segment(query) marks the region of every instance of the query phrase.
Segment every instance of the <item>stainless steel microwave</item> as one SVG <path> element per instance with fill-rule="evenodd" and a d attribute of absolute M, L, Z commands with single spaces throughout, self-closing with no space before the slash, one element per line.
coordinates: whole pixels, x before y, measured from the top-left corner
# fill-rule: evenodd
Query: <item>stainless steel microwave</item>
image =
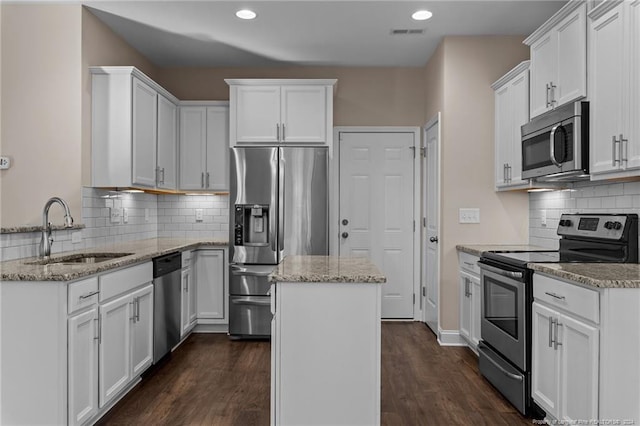
<path fill-rule="evenodd" d="M 562 106 L 535 118 L 521 127 L 522 139 L 522 178 L 527 179 L 534 179 L 543 181 L 564 180 L 577 180 L 588 178 L 589 168 L 589 102 L 579 101 Z"/>

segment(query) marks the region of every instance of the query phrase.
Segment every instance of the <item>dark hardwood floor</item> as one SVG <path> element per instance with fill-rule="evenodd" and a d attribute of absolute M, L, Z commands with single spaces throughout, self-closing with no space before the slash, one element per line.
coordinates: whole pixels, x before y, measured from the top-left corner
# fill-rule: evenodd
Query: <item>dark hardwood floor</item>
<path fill-rule="evenodd" d="M 193 334 L 167 360 L 155 368 L 97 424 L 104 425 L 268 425 L 270 405 L 270 343 L 263 341 L 230 341 L 225 334 Z M 435 335 L 423 324 L 394 322 L 382 325 L 382 372 L 381 423 L 388 426 L 439 425 L 531 425 L 531 420 L 522 417 L 478 372 L 476 356 L 467 348 L 438 346 Z"/>

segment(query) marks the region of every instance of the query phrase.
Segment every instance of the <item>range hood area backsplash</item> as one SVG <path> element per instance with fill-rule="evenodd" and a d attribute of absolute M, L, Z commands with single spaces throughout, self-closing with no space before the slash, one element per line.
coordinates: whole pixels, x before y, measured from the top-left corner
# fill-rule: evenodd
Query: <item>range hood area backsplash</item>
<path fill-rule="evenodd" d="M 529 243 L 557 250 L 559 238 L 556 232 L 561 213 L 640 213 L 640 181 L 634 182 L 593 184 L 593 182 L 575 182 L 570 189 L 545 192 L 529 192 Z M 546 226 L 542 226 L 542 217 L 546 213 Z"/>
<path fill-rule="evenodd" d="M 116 192 L 96 188 L 84 187 L 82 191 L 82 212 L 71 212 L 77 223 L 85 224 L 85 228 L 81 230 L 61 230 L 53 231 L 54 243 L 52 247 L 52 254 L 73 250 L 78 250 L 129 241 L 160 237 L 228 239 L 228 195 L 160 195 L 145 193 Z M 0 255 L 3 261 L 36 256 L 41 236 L 40 232 L 0 234 Z M 126 208 L 129 217 L 126 224 L 121 217 L 118 223 L 112 223 L 110 219 L 110 207 L 118 209 Z M 77 243 L 72 242 L 73 232 L 82 232 L 81 242 Z M 202 209 L 202 220 L 196 220 L 196 209 Z"/>

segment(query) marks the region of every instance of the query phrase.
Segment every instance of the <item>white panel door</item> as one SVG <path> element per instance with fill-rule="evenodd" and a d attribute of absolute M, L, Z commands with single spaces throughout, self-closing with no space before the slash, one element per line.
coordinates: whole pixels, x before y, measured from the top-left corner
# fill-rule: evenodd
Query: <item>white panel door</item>
<path fill-rule="evenodd" d="M 185 335 L 189 331 L 190 327 L 190 304 L 191 300 L 190 296 L 191 274 L 190 268 L 181 270 L 181 337 Z"/>
<path fill-rule="evenodd" d="M 84 423 L 96 413 L 98 408 L 98 306 L 84 313 L 69 318 L 68 323 L 68 421 L 70 425 L 79 425 Z"/>
<path fill-rule="evenodd" d="M 100 346 L 99 385 L 100 409 L 109 403 L 130 381 L 131 367 L 131 341 L 130 334 L 131 328 L 130 324 L 133 320 L 133 302 L 130 295 L 126 295 L 100 306 Z"/>
<path fill-rule="evenodd" d="M 511 152 L 513 132 L 512 120 L 513 111 L 512 107 L 510 85 L 506 85 L 495 92 L 495 130 L 496 134 L 495 159 L 495 171 L 496 177 L 495 181 L 496 187 L 501 187 L 508 184 L 508 171 L 507 167 L 511 159 Z"/>
<path fill-rule="evenodd" d="M 349 133 L 345 132 L 340 135 L 340 241 L 339 254 L 343 257 L 365 256 L 370 258 L 388 278 L 382 289 L 382 318 L 413 318 L 414 255 L 413 250 L 414 227 L 413 216 L 414 168 L 413 163 L 414 133 Z"/>
<path fill-rule="evenodd" d="M 158 94 L 158 124 L 157 147 L 157 164 L 158 170 L 157 187 L 167 189 L 177 189 L 177 148 L 177 106 L 163 96 Z"/>
<path fill-rule="evenodd" d="M 133 106 L 132 110 L 133 140 L 133 184 L 148 187 L 155 187 L 156 183 L 156 155 L 157 133 L 157 93 L 152 88 L 133 76 Z"/>
<path fill-rule="evenodd" d="M 423 185 L 424 191 L 424 233 L 423 244 L 424 262 L 423 266 L 425 270 L 423 274 L 424 280 L 424 320 L 434 333 L 438 334 L 439 310 L 439 262 L 440 256 L 438 240 L 439 232 L 439 214 L 440 208 L 439 187 L 439 123 L 438 121 L 425 130 L 425 140 L 424 179 Z"/>
<path fill-rule="evenodd" d="M 636 168 L 640 167 L 640 118 L 640 77 L 640 35 L 640 0 L 635 0 L 624 4 L 628 14 L 627 26 L 628 36 L 624 38 L 625 42 L 630 44 L 624 48 L 628 58 L 628 73 L 625 77 L 629 84 L 629 90 L 625 91 L 628 101 L 629 110 L 624 117 L 626 122 L 624 138 L 629 141 L 624 144 L 628 145 L 627 164 L 627 168 Z"/>
<path fill-rule="evenodd" d="M 236 127 L 236 142 L 241 143 L 277 143 L 281 141 L 280 116 L 281 112 L 280 103 L 280 86 L 237 86 L 231 90 L 236 90 L 236 101 L 234 106 L 236 119 L 235 125 Z"/>
<path fill-rule="evenodd" d="M 531 54 L 530 77 L 531 81 L 530 100 L 530 118 L 535 117 L 551 109 L 550 100 L 550 91 L 549 87 L 556 77 L 557 57 L 557 38 L 555 32 L 551 31 L 530 47 Z"/>
<path fill-rule="evenodd" d="M 625 59 L 623 37 L 624 26 L 622 12 L 622 4 L 591 23 L 590 44 L 590 121 L 590 173 L 600 173 L 620 169 L 620 153 L 618 144 L 613 139 L 619 137 L 623 123 L 622 119 L 623 115 L 624 77 L 626 73 L 622 66 L 616 66 L 612 64 L 622 64 Z"/>
<path fill-rule="evenodd" d="M 521 126 L 529 122 L 529 93 L 530 89 L 529 80 L 529 71 L 526 70 L 512 81 L 509 86 L 511 111 L 511 120 L 509 128 L 510 149 L 509 172 L 509 183 L 512 185 L 520 185 L 528 183 L 522 179 L 522 159 Z"/>
<path fill-rule="evenodd" d="M 460 317 L 459 315 L 460 323 L 460 335 L 468 339 L 472 338 L 471 337 L 472 320 L 471 317 L 472 306 L 471 289 L 472 284 L 470 274 L 460 271 L 460 295 L 459 293 L 460 300 Z"/>
<path fill-rule="evenodd" d="M 282 130 L 281 141 L 288 143 L 324 143 L 327 139 L 327 125 L 326 88 L 323 86 L 283 86 L 281 89 L 281 114 Z"/>
<path fill-rule="evenodd" d="M 550 320 L 558 318 L 558 313 L 534 302 L 532 312 L 532 387 L 531 394 L 536 403 L 548 413 L 557 419 L 559 409 L 558 405 L 559 401 L 560 359 L 557 352 L 552 343 L 553 331 L 554 327 Z"/>
<path fill-rule="evenodd" d="M 134 314 L 135 318 L 132 323 L 131 342 L 131 353 L 132 377 L 136 377 L 142 374 L 153 362 L 153 285 L 149 285 L 133 293 L 131 296 L 134 302 Z"/>
<path fill-rule="evenodd" d="M 206 186 L 208 190 L 229 191 L 229 108 L 226 106 L 214 106 L 212 107 L 207 107 L 206 116 L 207 127 L 206 134 Z"/>
<path fill-rule="evenodd" d="M 207 122 L 206 112 L 208 108 L 202 107 L 180 107 L 180 176 L 179 187 L 183 190 L 202 190 L 205 186 L 206 152 Z"/>
<path fill-rule="evenodd" d="M 194 253 L 196 253 L 196 270 L 195 277 L 197 281 L 197 317 L 203 319 L 225 319 L 225 308 L 224 267 L 223 250 L 199 250 Z"/>
<path fill-rule="evenodd" d="M 560 23 L 557 29 L 557 59 L 558 63 L 557 74 L 553 81 L 555 87 L 552 91 L 554 107 L 568 103 L 586 95 L 586 14 L 586 7 L 580 7 Z"/>
<path fill-rule="evenodd" d="M 471 341 L 476 348 L 481 338 L 481 302 L 482 298 L 481 291 L 481 283 L 478 277 L 471 276 L 471 285 L 470 287 L 472 303 L 471 310 Z"/>

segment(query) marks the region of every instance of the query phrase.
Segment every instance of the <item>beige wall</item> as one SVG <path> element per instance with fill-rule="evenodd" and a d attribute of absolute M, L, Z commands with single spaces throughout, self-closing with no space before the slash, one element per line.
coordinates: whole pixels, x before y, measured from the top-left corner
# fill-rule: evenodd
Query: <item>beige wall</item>
<path fill-rule="evenodd" d="M 169 68 L 159 69 L 158 82 L 178 98 L 185 100 L 229 100 L 228 85 L 224 82 L 224 78 L 338 78 L 337 89 L 334 100 L 334 126 L 355 125 L 419 126 L 424 124 L 424 70 L 420 68 L 357 68 L 335 67 L 288 67 L 284 68 Z"/>
<path fill-rule="evenodd" d="M 81 217 L 80 157 L 81 153 L 81 94 L 80 89 L 81 59 L 80 55 L 81 37 L 81 6 L 77 4 L 3 4 L 2 9 L 1 39 L 2 71 L 1 116 L 2 126 L 0 138 L 2 155 L 11 157 L 12 168 L 0 172 L 2 202 L 0 223 L 1 227 L 29 224 L 40 224 L 42 209 L 47 199 L 58 195 L 69 203 L 73 215 L 80 221 Z M 61 209 L 55 206 L 51 211 L 53 223 L 62 223 Z"/>
<path fill-rule="evenodd" d="M 156 80 L 158 71 L 157 67 L 117 35 L 88 10 L 83 7 L 82 12 L 82 162 L 77 164 L 82 166 L 82 185 L 89 186 L 91 182 L 91 77 L 88 67 L 93 66 L 135 66 L 150 77 Z"/>
<path fill-rule="evenodd" d="M 524 192 L 498 193 L 494 191 L 494 94 L 490 85 L 509 70 L 529 57 L 529 51 L 522 43 L 523 37 L 488 36 L 484 37 L 446 37 L 443 41 L 443 80 L 444 84 L 442 124 L 443 128 L 441 182 L 442 194 L 441 217 L 441 266 L 440 319 L 442 329 L 449 330 L 458 329 L 458 267 L 456 245 L 463 243 L 524 243 L 528 241 L 528 194 Z M 458 208 L 475 207 L 480 209 L 481 224 L 458 224 Z"/>

